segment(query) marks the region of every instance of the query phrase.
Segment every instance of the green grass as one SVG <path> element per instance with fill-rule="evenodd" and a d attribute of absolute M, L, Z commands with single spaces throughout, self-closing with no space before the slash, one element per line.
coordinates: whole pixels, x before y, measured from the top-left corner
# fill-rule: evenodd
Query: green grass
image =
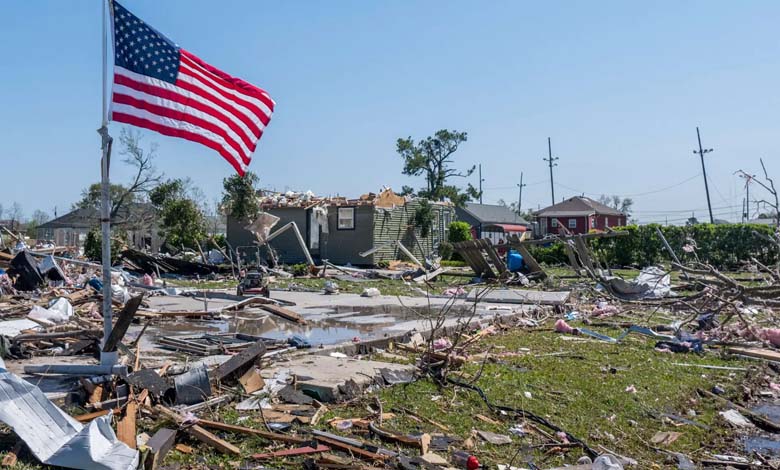
<path fill-rule="evenodd" d="M 527 332 L 516 330 L 480 343 L 479 349 L 492 348 L 492 352 L 531 350 L 522 357 L 504 359 L 506 364 L 487 363 L 477 383 L 494 403 L 524 409 L 544 417 L 587 443 L 596 450 L 599 444 L 615 452 L 637 459 L 643 468 L 649 467 L 651 462 L 663 464 L 665 457 L 646 446 L 657 431 L 680 431 L 683 435 L 666 449 L 691 455 L 695 459 L 703 448 L 726 451 L 727 429 L 715 423 L 717 410 L 713 403 L 697 399 L 696 388 L 710 389 L 716 383 L 733 392 L 745 377 L 745 373 L 673 365 L 674 362 L 745 367 L 753 363 L 721 359 L 714 355 L 670 355 L 654 352 L 652 339 L 631 336 L 620 345 L 594 341 L 571 341 L 550 331 Z M 440 389 L 430 380 L 422 380 L 412 384 L 382 390 L 381 396 L 385 410 L 401 406 L 449 427 L 452 434 L 466 439 L 474 428 L 508 435 L 509 426 L 523 420 L 492 413 L 475 392 L 451 387 Z M 529 436 L 525 438 L 513 437 L 513 446 L 493 446 L 480 442 L 474 452 L 484 464 L 506 463 L 519 446 L 538 444 L 541 439 Z M 571 449 L 565 454 L 546 455 L 540 450 L 528 450 L 520 454 L 545 468 L 575 462 L 583 453 L 578 449 Z M 401 417 L 387 426 L 400 431 L 441 432 L 432 426 Z M 653 415 L 670 412 L 714 427 L 711 431 L 688 425 L 678 427 Z M 333 411 L 342 417 L 367 414 L 360 407 Z M 470 363 L 462 370 L 467 378 L 475 375 L 481 365 Z M 477 413 L 502 422 L 499 426 L 473 419 Z M 602 333 L 616 335 L 619 331 L 602 329 Z M 631 384 L 637 389 L 636 393 L 625 392 Z M 695 410 L 696 417 L 687 416 L 688 410 Z M 431 396 L 442 396 L 434 402 Z"/>
<path fill-rule="evenodd" d="M 704 457 L 704 451 L 741 454 L 727 428 L 717 421 L 717 404 L 697 397 L 696 388 L 710 389 L 715 384 L 723 386 L 731 397 L 735 396 L 747 373 L 673 365 L 674 362 L 754 368 L 754 376 L 759 363 L 720 358 L 715 352 L 704 355 L 658 353 L 653 350 L 654 340 L 639 336 L 630 336 L 619 345 L 590 340 L 570 340 L 547 329 L 531 330 L 513 329 L 485 339 L 470 350 L 472 354 L 489 350 L 494 354 L 505 352 L 525 352 L 523 356 L 499 359 L 505 363 L 486 363 L 477 383 L 494 403 L 527 410 L 543 417 L 599 450 L 598 445 L 640 461 L 640 468 L 673 468 L 664 455 L 648 447 L 650 440 L 657 431 L 677 431 L 683 435 L 664 450 L 685 453 L 695 460 Z M 385 413 L 402 407 L 447 426 L 451 435 L 466 440 L 475 429 L 509 435 L 509 426 L 523 422 L 518 417 L 493 414 L 475 392 L 449 386 L 440 388 L 429 379 L 422 379 L 414 383 L 382 389 L 378 391 Z M 523 467 L 529 459 L 543 469 L 575 462 L 584 453 L 578 447 L 549 452 L 549 448 L 533 448 L 546 441 L 532 432 L 523 437 L 512 436 L 513 444 L 505 446 L 493 446 L 474 438 L 476 446 L 472 451 L 489 469 L 500 463 L 506 464 L 521 449 L 513 465 Z M 332 406 L 318 428 L 364 440 L 372 440 L 365 434 L 336 431 L 326 424 L 327 419 L 337 416 L 344 418 L 369 417 L 368 406 L 373 406 L 373 394 L 346 406 Z M 221 456 L 205 446 L 190 442 L 197 451 L 190 456 L 173 450 L 166 462 L 193 465 L 204 464 L 229 466 L 240 459 Z M 441 433 L 435 426 L 413 420 L 403 413 L 397 413 L 396 417 L 383 423 L 384 428 L 404 433 Z M 242 448 L 242 455 L 269 450 L 271 443 L 241 435 L 217 433 Z M 262 422 L 255 412 L 242 422 L 233 407 L 224 407 L 210 417 L 232 424 L 262 428 Z M 712 427 L 709 431 L 691 425 L 675 426 L 671 421 L 658 417 L 658 412 L 682 416 Z M 480 370 L 481 362 L 475 360 L 454 373 L 469 381 Z M 300 458 L 269 463 L 271 467 L 298 465 Z M 501 423 L 496 426 L 474 418 L 478 413 Z M 599 329 L 603 334 L 618 335 L 618 330 Z M 379 445 L 398 450 L 393 444 L 374 442 Z M 637 389 L 636 393 L 625 392 L 631 384 Z M 695 410 L 696 416 L 688 416 L 689 410 Z M 415 455 L 415 449 L 407 449 L 409 455 Z M 147 421 L 157 427 L 163 423 Z"/>

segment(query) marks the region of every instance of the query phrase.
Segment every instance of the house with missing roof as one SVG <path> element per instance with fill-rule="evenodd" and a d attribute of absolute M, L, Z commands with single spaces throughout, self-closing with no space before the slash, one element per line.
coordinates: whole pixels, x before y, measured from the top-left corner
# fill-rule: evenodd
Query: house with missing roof
<path fill-rule="evenodd" d="M 506 206 L 498 205 L 481 204 L 468 202 L 462 207 L 456 208 L 457 219 L 468 223 L 472 229 L 472 236 L 476 239 L 486 238 L 497 244 L 502 241 L 506 242 L 508 236 L 513 234 L 522 235 L 531 234 L 530 223 Z"/>
<path fill-rule="evenodd" d="M 396 241 L 400 242 L 421 261 L 432 255 L 442 241 L 447 240 L 449 223 L 455 219 L 455 207 L 449 202 L 430 202 L 431 214 L 430 228 L 425 235 L 415 223 L 415 215 L 424 203 L 419 199 L 397 195 L 389 187 L 378 194 L 370 193 L 354 199 L 342 197 L 318 197 L 308 193 L 263 194 L 259 196 L 262 210 L 280 219 L 269 232 L 273 233 L 291 222 L 295 222 L 315 263 L 325 259 L 334 264 L 349 264 L 357 266 L 372 266 L 382 261 L 390 261 L 403 258 Z M 269 259 L 264 247 L 259 247 L 256 238 L 246 227 L 247 223 L 229 216 L 227 223 L 227 240 L 246 262 Z M 294 232 L 289 230 L 269 242 L 280 262 L 287 264 L 305 263 L 306 259 Z"/>
<path fill-rule="evenodd" d="M 627 215 L 618 210 L 583 196 L 576 196 L 534 212 L 539 225 L 540 235 L 564 233 L 560 226 L 575 234 L 587 233 L 593 230 L 598 231 L 603 231 L 607 228 L 625 226 L 627 221 Z"/>

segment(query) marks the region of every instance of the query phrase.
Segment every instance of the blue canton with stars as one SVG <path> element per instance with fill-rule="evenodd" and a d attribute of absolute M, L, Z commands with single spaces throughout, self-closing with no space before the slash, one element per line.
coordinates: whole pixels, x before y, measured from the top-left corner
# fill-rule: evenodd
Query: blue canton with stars
<path fill-rule="evenodd" d="M 115 64 L 131 71 L 175 84 L 178 75 L 180 56 L 179 47 L 167 38 L 149 26 L 115 1 L 113 5 Z"/>

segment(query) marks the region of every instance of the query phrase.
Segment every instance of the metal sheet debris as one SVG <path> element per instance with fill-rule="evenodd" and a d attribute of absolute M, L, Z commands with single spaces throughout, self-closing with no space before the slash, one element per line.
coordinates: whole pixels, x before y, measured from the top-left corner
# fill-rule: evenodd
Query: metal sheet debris
<path fill-rule="evenodd" d="M 73 468 L 96 470 L 131 470 L 137 467 L 139 459 L 139 453 L 118 441 L 112 428 L 110 414 L 99 417 L 84 426 L 48 400 L 39 388 L 3 369 L 0 373 L 0 421 L 10 426 L 25 443 L 33 455 L 45 464 Z"/>

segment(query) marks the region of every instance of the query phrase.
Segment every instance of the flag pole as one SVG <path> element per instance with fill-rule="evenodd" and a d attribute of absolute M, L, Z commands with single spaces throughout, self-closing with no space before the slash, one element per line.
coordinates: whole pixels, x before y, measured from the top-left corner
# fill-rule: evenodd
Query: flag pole
<path fill-rule="evenodd" d="M 108 133 L 108 91 L 107 87 L 108 67 L 108 47 L 109 31 L 107 20 L 112 14 L 111 0 L 102 0 L 102 33 L 103 37 L 102 52 L 102 106 L 101 127 L 97 131 L 101 137 L 101 197 L 100 218 L 102 234 L 102 244 L 103 316 L 104 324 L 101 351 L 100 365 L 64 364 L 29 365 L 24 367 L 25 373 L 42 373 L 92 376 L 114 374 L 123 376 L 127 374 L 127 366 L 118 365 L 118 351 L 106 352 L 102 350 L 112 331 L 112 300 L 111 275 L 110 218 L 110 210 L 109 173 L 112 139 Z"/>
<path fill-rule="evenodd" d="M 112 309 L 110 223 L 110 183 L 109 174 L 112 139 L 108 133 L 108 95 L 107 88 L 108 66 L 108 17 L 111 13 L 107 9 L 111 0 L 101 0 L 102 6 L 102 107 L 101 126 L 98 132 L 101 137 L 102 156 L 101 161 L 101 207 L 100 212 L 102 248 L 103 312 L 103 346 L 106 342 L 112 330 Z M 112 366 L 117 363 L 118 353 L 101 351 L 101 366 Z"/>

